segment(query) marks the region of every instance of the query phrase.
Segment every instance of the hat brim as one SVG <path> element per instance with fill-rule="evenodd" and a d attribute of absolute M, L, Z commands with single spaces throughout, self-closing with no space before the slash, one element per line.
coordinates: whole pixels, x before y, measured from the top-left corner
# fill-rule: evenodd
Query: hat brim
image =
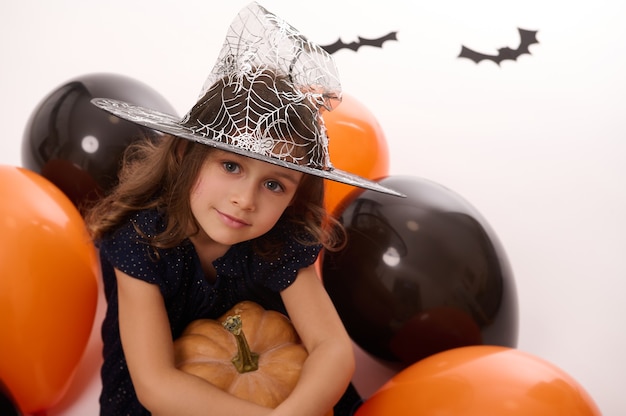
<path fill-rule="evenodd" d="M 95 98 L 90 101 L 98 107 L 118 117 L 148 128 L 214 147 L 223 150 L 297 171 L 309 174 L 333 181 L 383 193 L 403 197 L 407 196 L 378 183 L 342 170 L 333 168 L 326 170 L 300 165 L 253 152 L 209 138 L 194 132 L 182 124 L 180 118 L 154 110 L 120 101 L 106 98 Z"/>

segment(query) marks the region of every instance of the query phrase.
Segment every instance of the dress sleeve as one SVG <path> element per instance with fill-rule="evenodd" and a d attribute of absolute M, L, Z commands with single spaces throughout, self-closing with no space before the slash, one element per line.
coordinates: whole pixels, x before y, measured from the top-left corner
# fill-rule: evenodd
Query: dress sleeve
<path fill-rule="evenodd" d="M 161 284 L 160 278 L 163 274 L 163 262 L 156 261 L 158 255 L 145 241 L 145 236 L 154 235 L 158 218 L 155 213 L 145 212 L 138 212 L 126 224 L 101 240 L 99 244 L 100 255 L 111 263 L 117 269 L 131 276 L 149 283 Z M 144 234 L 139 234 L 138 229 Z"/>
<path fill-rule="evenodd" d="M 262 279 L 264 286 L 275 292 L 279 292 L 290 286 L 296 279 L 299 270 L 310 266 L 316 261 L 322 247 L 320 244 L 304 243 L 303 241 L 311 240 L 310 236 L 300 232 L 299 238 L 296 238 L 296 232 L 295 227 L 287 224 L 283 224 L 274 231 L 281 234 L 281 238 L 284 243 L 282 252 L 278 258 L 272 261 L 260 258 L 258 261 L 261 266 L 258 277 Z"/>

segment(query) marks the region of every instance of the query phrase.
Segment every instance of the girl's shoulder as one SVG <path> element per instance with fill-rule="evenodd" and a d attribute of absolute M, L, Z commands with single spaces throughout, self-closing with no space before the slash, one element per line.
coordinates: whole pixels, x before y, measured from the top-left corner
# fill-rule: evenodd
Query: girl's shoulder
<path fill-rule="evenodd" d="M 133 247 L 140 246 L 144 248 L 148 246 L 151 239 L 163 231 L 166 225 L 166 218 L 155 209 L 147 209 L 134 212 L 118 227 L 105 235 L 97 242 L 97 246 L 102 250 L 108 251 L 113 250 L 129 250 Z"/>
<path fill-rule="evenodd" d="M 125 238 L 131 237 L 136 238 L 138 235 L 145 238 L 150 238 L 164 230 L 166 222 L 164 216 L 155 209 L 138 210 L 131 214 L 117 227 L 106 235 L 104 236 L 103 240 Z"/>
<path fill-rule="evenodd" d="M 172 276 L 190 264 L 192 258 L 190 254 L 190 244 L 182 244 L 169 248 L 157 248 L 151 245 L 150 239 L 162 231 L 166 224 L 164 218 L 157 210 L 150 209 L 135 212 L 117 229 L 103 238 L 99 243 L 100 257 L 118 269 L 130 275 L 152 283 L 158 283 L 162 276 Z"/>
<path fill-rule="evenodd" d="M 149 238 L 163 231 L 166 227 L 166 217 L 156 209 L 146 209 L 135 212 L 129 219 L 129 225 L 138 230 L 144 235 Z"/>

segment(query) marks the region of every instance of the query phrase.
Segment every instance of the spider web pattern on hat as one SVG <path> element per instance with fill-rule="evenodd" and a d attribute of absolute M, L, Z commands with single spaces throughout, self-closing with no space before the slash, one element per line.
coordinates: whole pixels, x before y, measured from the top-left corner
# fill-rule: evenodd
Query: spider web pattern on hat
<path fill-rule="evenodd" d="M 256 3 L 252 3 L 239 13 L 229 27 L 222 49 L 214 67 L 202 89 L 197 107 L 209 100 L 216 85 L 224 83 L 225 87 L 222 92 L 232 90 L 236 93 L 230 97 L 221 96 L 222 107 L 218 113 L 205 122 L 206 117 L 196 116 L 193 108 L 183 121 L 184 125 L 196 134 L 230 144 L 240 149 L 301 165 L 327 170 L 332 168 L 329 157 L 327 136 L 321 113 L 324 109 L 330 110 L 341 101 L 341 88 L 335 64 L 330 55 L 319 46 L 310 42 L 297 30 Z M 293 136 L 297 129 L 289 123 L 294 119 L 302 129 L 301 115 L 310 118 L 308 134 L 297 137 Z M 268 75 L 270 72 L 288 81 L 289 87 L 280 89 Z M 263 90 L 263 96 L 258 95 L 259 89 Z"/>

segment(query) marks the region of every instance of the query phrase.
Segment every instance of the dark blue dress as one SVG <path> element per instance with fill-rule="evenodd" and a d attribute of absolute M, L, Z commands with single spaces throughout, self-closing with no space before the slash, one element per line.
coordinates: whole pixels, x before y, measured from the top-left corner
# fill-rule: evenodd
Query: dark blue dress
<path fill-rule="evenodd" d="M 241 300 L 253 300 L 266 308 L 286 313 L 279 293 L 294 281 L 299 270 L 314 263 L 321 249 L 320 245 L 303 245 L 295 240 L 293 227 L 281 219 L 270 233 L 277 233 L 285 244 L 282 254 L 273 262 L 255 254 L 250 241 L 234 245 L 220 258 L 213 262 L 218 276 L 213 284 L 205 279 L 198 256 L 192 243 L 187 239 L 179 246 L 169 249 L 160 249 L 157 256 L 136 230 L 149 237 L 164 229 L 165 224 L 156 211 L 149 210 L 136 213 L 127 224 L 98 242 L 106 297 L 108 306 L 102 329 L 104 363 L 101 372 L 103 388 L 100 398 L 101 415 L 110 416 L 150 414 L 137 400 L 126 365 L 119 334 L 117 289 L 114 267 L 131 276 L 159 286 L 165 302 L 172 330 L 172 335 L 175 340 L 192 320 L 203 318 L 216 319 Z"/>

